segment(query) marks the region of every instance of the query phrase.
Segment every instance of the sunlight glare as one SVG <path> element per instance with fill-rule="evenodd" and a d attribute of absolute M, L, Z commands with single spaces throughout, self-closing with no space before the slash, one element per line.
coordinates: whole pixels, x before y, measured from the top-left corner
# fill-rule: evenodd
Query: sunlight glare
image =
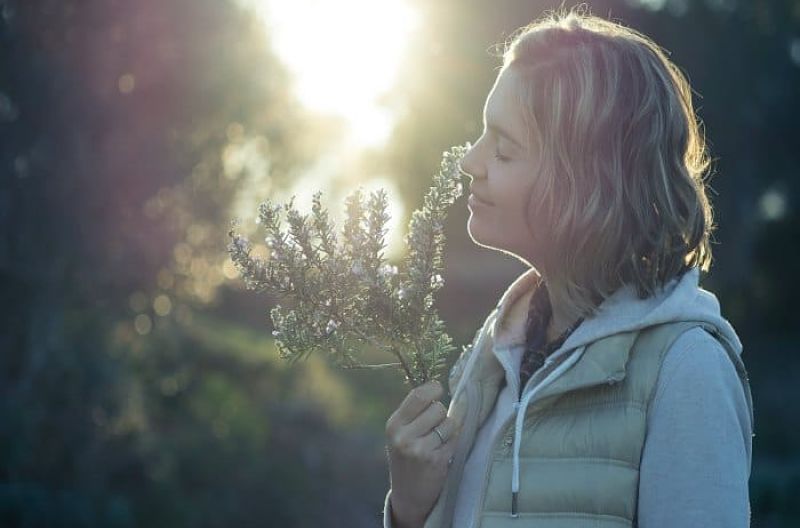
<path fill-rule="evenodd" d="M 419 24 L 417 13 L 403 0 L 341 0 L 335 3 L 318 0 L 295 0 L 290 2 L 274 0 L 239 0 L 254 9 L 266 26 L 276 53 L 294 76 L 296 97 L 313 111 L 344 116 L 350 128 L 348 142 L 354 146 L 381 146 L 389 138 L 394 119 L 393 112 L 379 104 L 379 98 L 397 82 L 398 67 Z"/>

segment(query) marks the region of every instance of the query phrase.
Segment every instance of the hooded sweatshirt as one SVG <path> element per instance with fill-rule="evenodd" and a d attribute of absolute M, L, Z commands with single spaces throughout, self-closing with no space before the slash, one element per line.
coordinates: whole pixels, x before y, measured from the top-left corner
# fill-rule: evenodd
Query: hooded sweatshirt
<path fill-rule="evenodd" d="M 654 397 L 647 419 L 647 435 L 640 466 L 637 514 L 641 528 L 681 527 L 747 527 L 750 517 L 748 485 L 752 454 L 752 403 L 721 343 L 699 327 L 681 334 L 666 353 L 659 374 Z M 528 270 L 512 283 L 501 298 L 493 328 L 492 353 L 505 372 L 505 385 L 501 388 L 492 410 L 479 429 L 469 453 L 457 494 L 453 524 L 457 528 L 471 528 L 483 491 L 481 477 L 490 461 L 492 448 L 504 424 L 513 418 L 511 427 L 515 428 L 514 455 L 511 490 L 519 489 L 519 447 L 527 403 L 539 390 L 552 382 L 579 360 L 582 347 L 604 337 L 667 322 L 696 321 L 712 326 L 736 354 L 741 355 L 742 345 L 731 325 L 722 317 L 717 299 L 713 294 L 699 287 L 699 269 L 693 268 L 679 278 L 674 279 L 656 294 L 640 300 L 632 286 L 622 287 L 603 302 L 594 316 L 585 320 L 530 378 L 520 399 L 519 370 L 525 343 L 525 326 L 528 302 L 539 276 L 535 269 Z M 390 492 L 386 496 L 384 526 L 391 527 Z M 470 377 L 466 371 L 459 379 L 466 380 Z"/>

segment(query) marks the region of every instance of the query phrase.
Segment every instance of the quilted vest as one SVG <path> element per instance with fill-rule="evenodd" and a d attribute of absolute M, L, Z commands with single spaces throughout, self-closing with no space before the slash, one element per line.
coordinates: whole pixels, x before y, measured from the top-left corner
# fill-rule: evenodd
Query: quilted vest
<path fill-rule="evenodd" d="M 520 446 L 519 492 L 513 514 L 511 484 L 514 419 L 510 419 L 495 439 L 492 458 L 485 473 L 482 499 L 475 506 L 476 526 L 480 528 L 502 528 L 514 526 L 536 526 L 540 528 L 615 527 L 636 526 L 640 460 L 646 436 L 647 415 L 664 355 L 678 336 L 691 328 L 701 326 L 719 340 L 736 368 L 744 390 L 752 421 L 752 402 L 747 373 L 740 357 L 712 327 L 700 322 L 687 321 L 657 325 L 642 330 L 611 335 L 572 352 L 581 354 L 577 362 L 530 400 L 526 412 Z M 447 414 L 464 424 L 444 487 L 424 524 L 424 528 L 450 528 L 452 521 L 456 496 L 467 456 L 480 426 L 491 411 L 506 374 L 491 353 L 491 336 L 495 311 L 477 334 L 472 347 L 463 353 L 450 372 L 449 381 L 452 398 Z M 469 373 L 461 384 L 463 372 Z"/>

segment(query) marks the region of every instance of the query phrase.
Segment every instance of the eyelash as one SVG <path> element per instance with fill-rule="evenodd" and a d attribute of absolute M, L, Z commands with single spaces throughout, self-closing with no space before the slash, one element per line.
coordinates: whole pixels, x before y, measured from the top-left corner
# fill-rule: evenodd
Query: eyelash
<path fill-rule="evenodd" d="M 494 157 L 500 162 L 503 163 L 508 162 L 510 158 L 503 156 L 498 153 L 495 153 Z"/>

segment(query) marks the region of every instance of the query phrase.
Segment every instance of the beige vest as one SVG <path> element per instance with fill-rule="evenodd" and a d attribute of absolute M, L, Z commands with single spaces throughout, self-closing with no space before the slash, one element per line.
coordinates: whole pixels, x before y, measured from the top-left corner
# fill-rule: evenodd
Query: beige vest
<path fill-rule="evenodd" d="M 654 326 L 643 330 L 612 335 L 586 346 L 577 362 L 532 399 L 527 407 L 520 445 L 519 491 L 515 516 L 512 511 L 511 475 L 514 425 L 511 419 L 494 445 L 492 460 L 484 477 L 483 495 L 476 507 L 477 527 L 496 528 L 527 525 L 541 528 L 604 527 L 636 526 L 639 467 L 646 434 L 647 415 L 664 355 L 678 336 L 692 327 L 701 326 L 717 337 L 736 368 L 744 389 L 752 423 L 752 402 L 747 373 L 741 359 L 713 329 L 700 322 L 681 322 Z M 447 414 L 464 423 L 455 456 L 442 491 L 426 520 L 423 528 L 449 528 L 452 523 L 456 496 L 467 456 L 480 426 L 492 410 L 506 372 L 492 355 L 492 331 L 496 310 L 478 333 L 472 347 L 463 353 L 450 372 L 449 381 L 451 393 L 456 390 Z M 459 387 L 463 372 L 469 372 L 468 379 Z"/>

